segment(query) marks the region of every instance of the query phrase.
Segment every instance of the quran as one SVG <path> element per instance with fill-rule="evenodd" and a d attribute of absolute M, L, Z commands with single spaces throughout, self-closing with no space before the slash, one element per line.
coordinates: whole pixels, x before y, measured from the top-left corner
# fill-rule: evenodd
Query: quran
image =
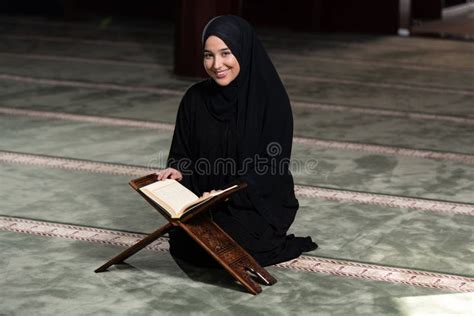
<path fill-rule="evenodd" d="M 196 207 L 206 203 L 212 200 L 218 196 L 238 186 L 234 185 L 222 190 L 211 193 L 207 196 L 203 197 L 199 197 L 177 181 L 172 179 L 164 179 L 166 180 L 157 181 L 142 187 L 139 190 L 169 214 L 171 218 L 181 218 L 182 216 Z"/>

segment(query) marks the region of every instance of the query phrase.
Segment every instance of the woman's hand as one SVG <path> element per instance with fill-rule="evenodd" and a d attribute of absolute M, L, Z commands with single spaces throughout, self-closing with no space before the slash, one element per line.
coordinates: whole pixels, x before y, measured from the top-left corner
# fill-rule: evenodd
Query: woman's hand
<path fill-rule="evenodd" d="M 156 173 L 158 177 L 158 180 L 162 180 L 170 178 L 178 181 L 181 181 L 183 177 L 180 171 L 177 170 L 173 168 L 166 168 Z"/>
<path fill-rule="evenodd" d="M 217 193 L 223 190 L 213 190 L 210 192 L 204 192 L 202 196 L 203 197 L 207 197 L 212 194 Z"/>

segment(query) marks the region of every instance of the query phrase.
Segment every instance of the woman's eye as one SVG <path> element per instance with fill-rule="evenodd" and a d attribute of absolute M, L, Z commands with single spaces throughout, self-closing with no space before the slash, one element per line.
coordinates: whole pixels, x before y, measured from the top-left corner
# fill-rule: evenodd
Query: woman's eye
<path fill-rule="evenodd" d="M 224 52 L 223 51 L 222 56 L 227 56 L 231 54 L 230 52 Z"/>
<path fill-rule="evenodd" d="M 204 58 L 207 59 L 213 58 L 212 57 L 212 55 L 210 54 L 204 54 Z"/>

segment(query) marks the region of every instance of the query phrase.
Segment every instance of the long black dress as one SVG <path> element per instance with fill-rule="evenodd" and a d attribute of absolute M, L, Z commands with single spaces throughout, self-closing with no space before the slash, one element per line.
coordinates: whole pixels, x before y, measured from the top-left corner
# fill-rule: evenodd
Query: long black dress
<path fill-rule="evenodd" d="M 293 120 L 288 96 L 274 67 L 250 25 L 244 19 L 234 16 L 220 16 L 210 21 L 203 32 L 203 44 L 210 35 L 216 35 L 225 42 L 239 62 L 240 70 L 239 76 L 226 87 L 219 86 L 212 78 L 190 86 L 183 97 L 178 110 L 174 134 L 168 160 L 168 166 L 181 171 L 183 175 L 182 184 L 198 195 L 210 190 L 222 188 L 227 184 L 237 179 L 246 181 L 249 185 L 247 189 L 232 196 L 228 202 L 212 212 L 215 221 L 262 265 L 266 266 L 298 257 L 303 252 L 316 249 L 317 245 L 308 237 L 302 238 L 287 234 L 288 229 L 294 220 L 299 203 L 295 197 L 293 179 L 289 169 L 293 130 Z M 181 230 L 170 231 L 170 250 L 172 255 L 200 266 L 215 266 L 214 261 Z"/>

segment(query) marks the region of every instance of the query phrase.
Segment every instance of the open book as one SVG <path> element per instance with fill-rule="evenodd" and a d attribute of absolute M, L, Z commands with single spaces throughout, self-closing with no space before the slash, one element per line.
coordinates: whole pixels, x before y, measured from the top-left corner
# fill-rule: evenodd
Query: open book
<path fill-rule="evenodd" d="M 159 205 L 173 218 L 181 218 L 185 213 L 223 193 L 238 186 L 234 185 L 228 188 L 212 193 L 208 196 L 204 197 L 199 197 L 175 180 L 169 179 L 158 181 L 142 187 L 139 190 L 152 200 Z"/>

